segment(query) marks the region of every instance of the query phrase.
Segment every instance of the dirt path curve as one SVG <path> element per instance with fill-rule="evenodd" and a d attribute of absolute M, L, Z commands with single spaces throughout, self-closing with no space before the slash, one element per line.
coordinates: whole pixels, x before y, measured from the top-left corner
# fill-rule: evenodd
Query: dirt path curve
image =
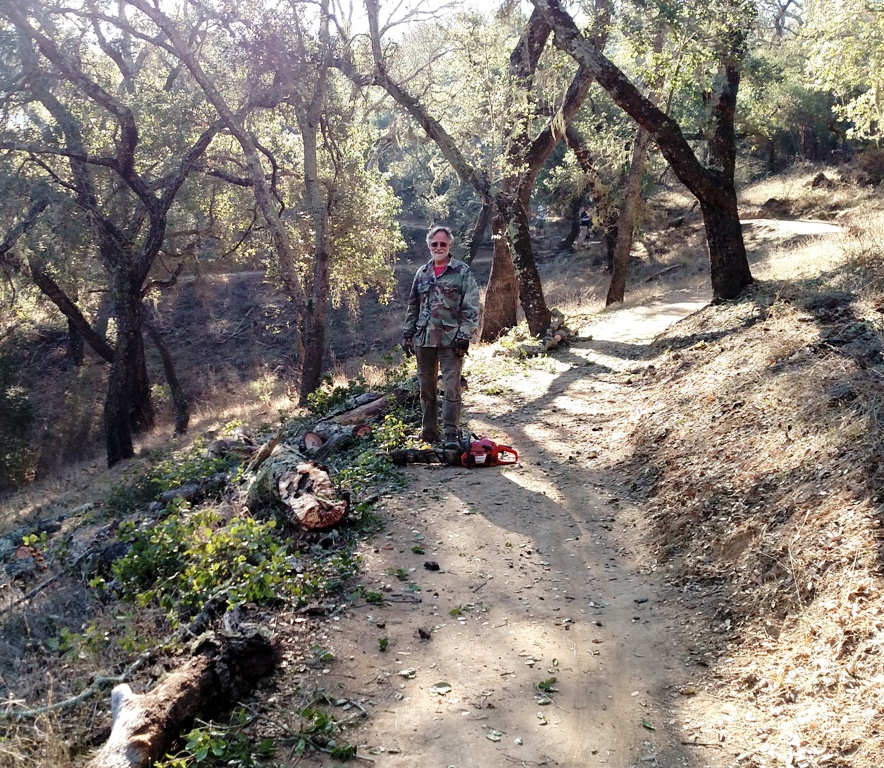
<path fill-rule="evenodd" d="M 363 551 L 367 588 L 384 596 L 383 604 L 366 602 L 335 622 L 327 641 L 338 661 L 316 674 L 330 696 L 358 702 L 371 716 L 350 738 L 377 766 L 483 768 L 506 765 L 583 767 L 590 766 L 725 766 L 729 756 L 713 736 L 693 730 L 679 706 L 694 693 L 702 651 L 690 648 L 691 610 L 649 558 L 639 535 L 640 521 L 624 495 L 631 480 L 597 467 L 599 455 L 622 451 L 631 388 L 639 386 L 643 364 L 635 362 L 643 345 L 674 321 L 705 304 L 704 296 L 685 292 L 653 305 L 612 313 L 580 333 L 584 339 L 557 353 L 542 372 L 502 364 L 494 387 L 477 387 L 468 394 L 470 428 L 519 450 L 518 465 L 475 470 L 421 466 L 407 469 L 408 490 L 386 501 L 387 527 Z"/>

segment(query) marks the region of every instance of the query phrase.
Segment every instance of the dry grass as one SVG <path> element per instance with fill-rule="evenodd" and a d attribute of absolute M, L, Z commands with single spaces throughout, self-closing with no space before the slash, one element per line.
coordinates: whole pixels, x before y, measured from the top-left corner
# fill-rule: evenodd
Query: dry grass
<path fill-rule="evenodd" d="M 763 744 L 740 763 L 749 766 L 845 766 L 871 768 L 884 764 L 884 738 L 878 724 L 884 701 L 884 590 L 881 519 L 884 490 L 882 423 L 884 416 L 880 255 L 874 260 L 880 217 L 857 217 L 834 251 L 811 263 L 819 243 L 795 248 L 805 260 L 800 280 L 763 283 L 746 299 L 728 307 L 705 309 L 675 327 L 659 344 L 654 364 L 654 385 L 647 388 L 636 413 L 635 452 L 636 491 L 646 496 L 661 559 L 679 564 L 676 578 L 684 591 L 698 587 L 714 596 L 714 619 L 705 638 L 723 654 L 715 672 L 721 679 L 720 694 L 752 721 Z M 770 274 L 779 274 L 796 260 L 774 251 Z M 724 717 L 706 711 L 711 727 L 724 727 Z"/>

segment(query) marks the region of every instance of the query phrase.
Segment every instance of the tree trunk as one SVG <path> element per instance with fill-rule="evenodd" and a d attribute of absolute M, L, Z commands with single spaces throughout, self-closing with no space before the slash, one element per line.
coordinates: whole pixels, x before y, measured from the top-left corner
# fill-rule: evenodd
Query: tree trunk
<path fill-rule="evenodd" d="M 321 382 L 322 370 L 324 357 L 327 320 L 327 287 L 322 296 L 317 293 L 308 303 L 309 313 L 303 318 L 301 337 L 303 341 L 303 355 L 300 367 L 301 378 L 299 392 L 299 405 L 306 407 L 308 400 L 308 396 L 318 388 Z"/>
<path fill-rule="evenodd" d="M 108 362 L 113 363 L 114 353 L 113 349 L 103 336 L 93 329 L 75 304 L 55 281 L 42 268 L 34 259 L 29 258 L 28 264 L 33 281 L 45 296 L 50 299 L 68 320 L 69 328 L 73 325 L 78 330 L 82 337 L 98 355 Z"/>
<path fill-rule="evenodd" d="M 615 103 L 650 133 L 677 176 L 697 198 L 703 211 L 706 229 L 714 300 L 721 301 L 737 297 L 752 281 L 738 217 L 734 179 L 735 138 L 734 117 L 739 79 L 738 59 L 743 43 L 743 34 L 732 30 L 729 50 L 723 53 L 723 87 L 713 111 L 714 133 L 709 143 L 710 167 L 704 167 L 691 148 L 677 123 L 640 92 L 608 58 L 582 34 L 559 0 L 531 0 L 548 21 L 555 33 L 556 44 L 591 70 Z"/>
<path fill-rule="evenodd" d="M 141 327 L 143 321 L 140 291 L 136 290 L 133 297 L 127 289 L 126 296 L 115 302 L 117 329 L 117 343 L 109 377 L 104 409 L 104 426 L 108 467 L 113 466 L 120 461 L 134 456 L 132 434 L 150 429 L 154 423 L 154 414 L 150 393 Z"/>
<path fill-rule="evenodd" d="M 623 204 L 618 218 L 616 243 L 612 259 L 609 264 L 612 273 L 612 277 L 606 299 L 606 306 L 624 301 L 626 283 L 628 275 L 628 263 L 633 244 L 636 213 L 641 197 L 641 187 L 646 164 L 647 149 L 650 138 L 648 132 L 639 127 L 634 142 L 631 165 L 627 180 Z"/>
<path fill-rule="evenodd" d="M 548 329 L 551 317 L 551 312 L 546 303 L 532 248 L 527 208 L 520 200 L 516 200 L 511 209 L 511 215 L 508 230 L 510 234 L 513 264 L 519 284 L 519 299 L 532 335 L 542 338 Z"/>
<path fill-rule="evenodd" d="M 68 365 L 72 367 L 81 367 L 84 361 L 85 342 L 82 334 L 74 323 L 68 318 L 67 353 L 66 357 Z"/>
<path fill-rule="evenodd" d="M 472 263 L 484 239 L 486 231 L 491 220 L 492 208 L 489 204 L 484 203 L 480 211 L 476 221 L 470 241 L 468 255 L 464 258 L 467 265 Z"/>
<path fill-rule="evenodd" d="M 506 224 L 502 216 L 498 214 L 492 219 L 493 243 L 493 262 L 485 295 L 480 334 L 480 339 L 488 343 L 497 339 L 502 333 L 516 325 L 519 293 L 519 286 L 509 248 L 509 242 L 506 236 Z"/>
<path fill-rule="evenodd" d="M 134 340 L 133 363 L 129 370 L 129 374 L 132 382 L 131 397 L 129 408 L 130 422 L 133 434 L 142 434 L 151 431 L 155 424 L 155 411 L 152 400 L 150 379 L 148 375 L 146 361 L 146 353 L 143 335 L 140 330 Z"/>
<path fill-rule="evenodd" d="M 320 51 L 315 74 L 310 81 L 302 81 L 293 87 L 291 96 L 301 136 L 303 151 L 303 181 L 313 223 L 313 263 L 302 316 L 304 354 L 302 359 L 299 404 L 306 407 L 308 398 L 320 385 L 324 357 L 330 284 L 329 219 L 335 197 L 337 172 L 330 178 L 320 179 L 319 140 L 323 115 L 326 108 L 326 95 L 331 64 L 331 44 L 329 38 L 329 0 L 320 0 L 317 4 L 320 17 L 319 37 Z M 305 92 L 308 96 L 302 100 L 300 94 Z"/>
<path fill-rule="evenodd" d="M 149 336 L 160 354 L 166 379 L 169 386 L 175 413 L 175 422 L 174 435 L 186 435 L 189 423 L 189 406 L 187 398 L 178 378 L 174 367 L 174 363 L 167 347 L 163 341 L 159 332 L 151 322 L 145 322 L 146 329 Z"/>
<path fill-rule="evenodd" d="M 592 155 L 586 143 L 573 126 L 569 125 L 566 132 L 566 142 L 573 152 L 588 181 L 595 210 L 593 218 L 594 225 L 601 235 L 606 250 L 607 270 L 613 273 L 613 262 L 618 234 L 619 207 L 614 191 L 603 181 L 593 163 Z M 581 201 L 578 197 L 575 201 L 574 221 L 575 233 L 579 233 L 579 221 L 577 217 Z"/>
<path fill-rule="evenodd" d="M 618 234 L 615 248 L 608 265 L 613 276 L 606 300 L 606 306 L 624 301 L 626 284 L 628 276 L 628 265 L 634 239 L 636 217 L 642 197 L 642 184 L 645 172 L 650 134 L 642 127 L 638 125 L 634 142 L 630 168 L 626 181 L 623 201 L 617 221 Z M 653 47 L 654 60 L 658 60 L 662 52 L 666 37 L 666 27 L 661 25 L 657 30 Z M 648 97 L 655 103 L 663 84 L 663 79 L 658 69 Z"/>
<path fill-rule="evenodd" d="M 109 739 L 87 764 L 87 768 L 146 768 L 164 755 L 184 728 L 188 728 L 197 715 L 215 712 L 235 702 L 259 680 L 273 671 L 281 659 L 279 644 L 256 631 L 249 634 L 226 638 L 220 643 L 214 640 L 202 641 L 198 653 L 156 687 L 145 694 L 135 695 L 127 684 L 117 685 L 112 694 L 113 724 Z"/>
<path fill-rule="evenodd" d="M 578 196 L 573 198 L 569 206 L 568 215 L 568 219 L 570 223 L 570 229 L 564 238 L 559 242 L 557 246 L 559 250 L 570 250 L 574 244 L 580 232 L 579 212 L 582 204 L 582 197 Z"/>
<path fill-rule="evenodd" d="M 719 302 L 736 297 L 752 280 L 745 249 L 737 208 L 736 193 L 719 206 L 710 201 L 700 201 L 709 248 L 711 275 L 714 301 Z"/>

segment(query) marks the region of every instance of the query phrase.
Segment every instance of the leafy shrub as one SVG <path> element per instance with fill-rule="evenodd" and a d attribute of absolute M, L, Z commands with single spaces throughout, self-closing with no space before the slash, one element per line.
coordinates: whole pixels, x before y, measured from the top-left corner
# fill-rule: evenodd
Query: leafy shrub
<path fill-rule="evenodd" d="M 225 766 L 232 768 L 254 768 L 265 764 L 266 759 L 274 754 L 277 749 L 276 741 L 267 737 L 254 744 L 245 729 L 252 717 L 251 713 L 243 707 L 234 712 L 231 725 L 224 726 L 214 722 L 206 723 L 189 731 L 184 749 L 178 754 L 156 763 L 157 768 L 186 768 L 195 764 L 208 767 Z"/>
<path fill-rule="evenodd" d="M 301 605 L 317 595 L 339 591 L 358 571 L 359 559 L 349 550 L 327 551 L 315 546 L 309 568 L 299 552 L 290 550 L 288 543 L 277 539 L 274 521 L 258 521 L 252 518 L 226 519 L 215 509 L 190 510 L 188 502 L 176 500 L 164 520 L 139 528 L 129 522 L 120 525 L 120 539 L 131 544 L 127 554 L 115 561 L 112 570 L 122 597 L 143 605 L 156 604 L 168 611 L 172 623 L 197 613 L 214 595 L 223 594 L 229 604 L 274 604 L 287 599 Z M 104 584 L 98 577 L 91 585 L 98 587 Z"/>
<path fill-rule="evenodd" d="M 159 498 L 162 493 L 179 488 L 192 482 L 201 482 L 214 475 L 227 472 L 241 460 L 234 456 L 210 456 L 206 454 L 205 442 L 198 437 L 189 448 L 175 452 L 159 454 L 147 470 L 140 474 L 129 483 L 114 487 L 105 499 L 104 506 L 109 513 L 121 517 Z"/>
<path fill-rule="evenodd" d="M 224 521 L 217 511 L 208 509 L 190 513 L 187 503 L 178 501 L 174 512 L 161 521 L 139 530 L 129 523 L 121 524 L 121 540 L 127 540 L 131 545 L 127 554 L 115 562 L 112 569 L 124 597 L 144 605 L 156 603 L 174 615 L 192 615 L 199 611 L 214 593 L 223 588 L 232 604 L 249 602 L 268 603 L 287 596 L 305 597 L 315 592 L 315 585 L 307 585 L 298 573 L 301 569 L 300 560 L 272 535 L 273 522 L 260 522 L 250 518 Z"/>
<path fill-rule="evenodd" d="M 363 376 L 359 376 L 349 381 L 346 386 L 333 386 L 330 377 L 326 376 L 319 388 L 308 395 L 308 406 L 309 410 L 319 416 L 323 416 L 338 406 L 342 405 L 350 398 L 365 393 L 367 389 L 367 384 Z"/>

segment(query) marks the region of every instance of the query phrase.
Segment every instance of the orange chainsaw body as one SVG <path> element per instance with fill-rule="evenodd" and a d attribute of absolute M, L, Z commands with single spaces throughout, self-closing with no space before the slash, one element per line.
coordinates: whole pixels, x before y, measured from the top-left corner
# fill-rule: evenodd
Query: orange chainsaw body
<path fill-rule="evenodd" d="M 518 460 L 518 453 L 511 447 L 499 444 L 485 437 L 472 436 L 476 439 L 465 441 L 466 447 L 461 456 L 462 466 L 469 467 L 495 466 L 502 465 L 515 464 Z"/>

